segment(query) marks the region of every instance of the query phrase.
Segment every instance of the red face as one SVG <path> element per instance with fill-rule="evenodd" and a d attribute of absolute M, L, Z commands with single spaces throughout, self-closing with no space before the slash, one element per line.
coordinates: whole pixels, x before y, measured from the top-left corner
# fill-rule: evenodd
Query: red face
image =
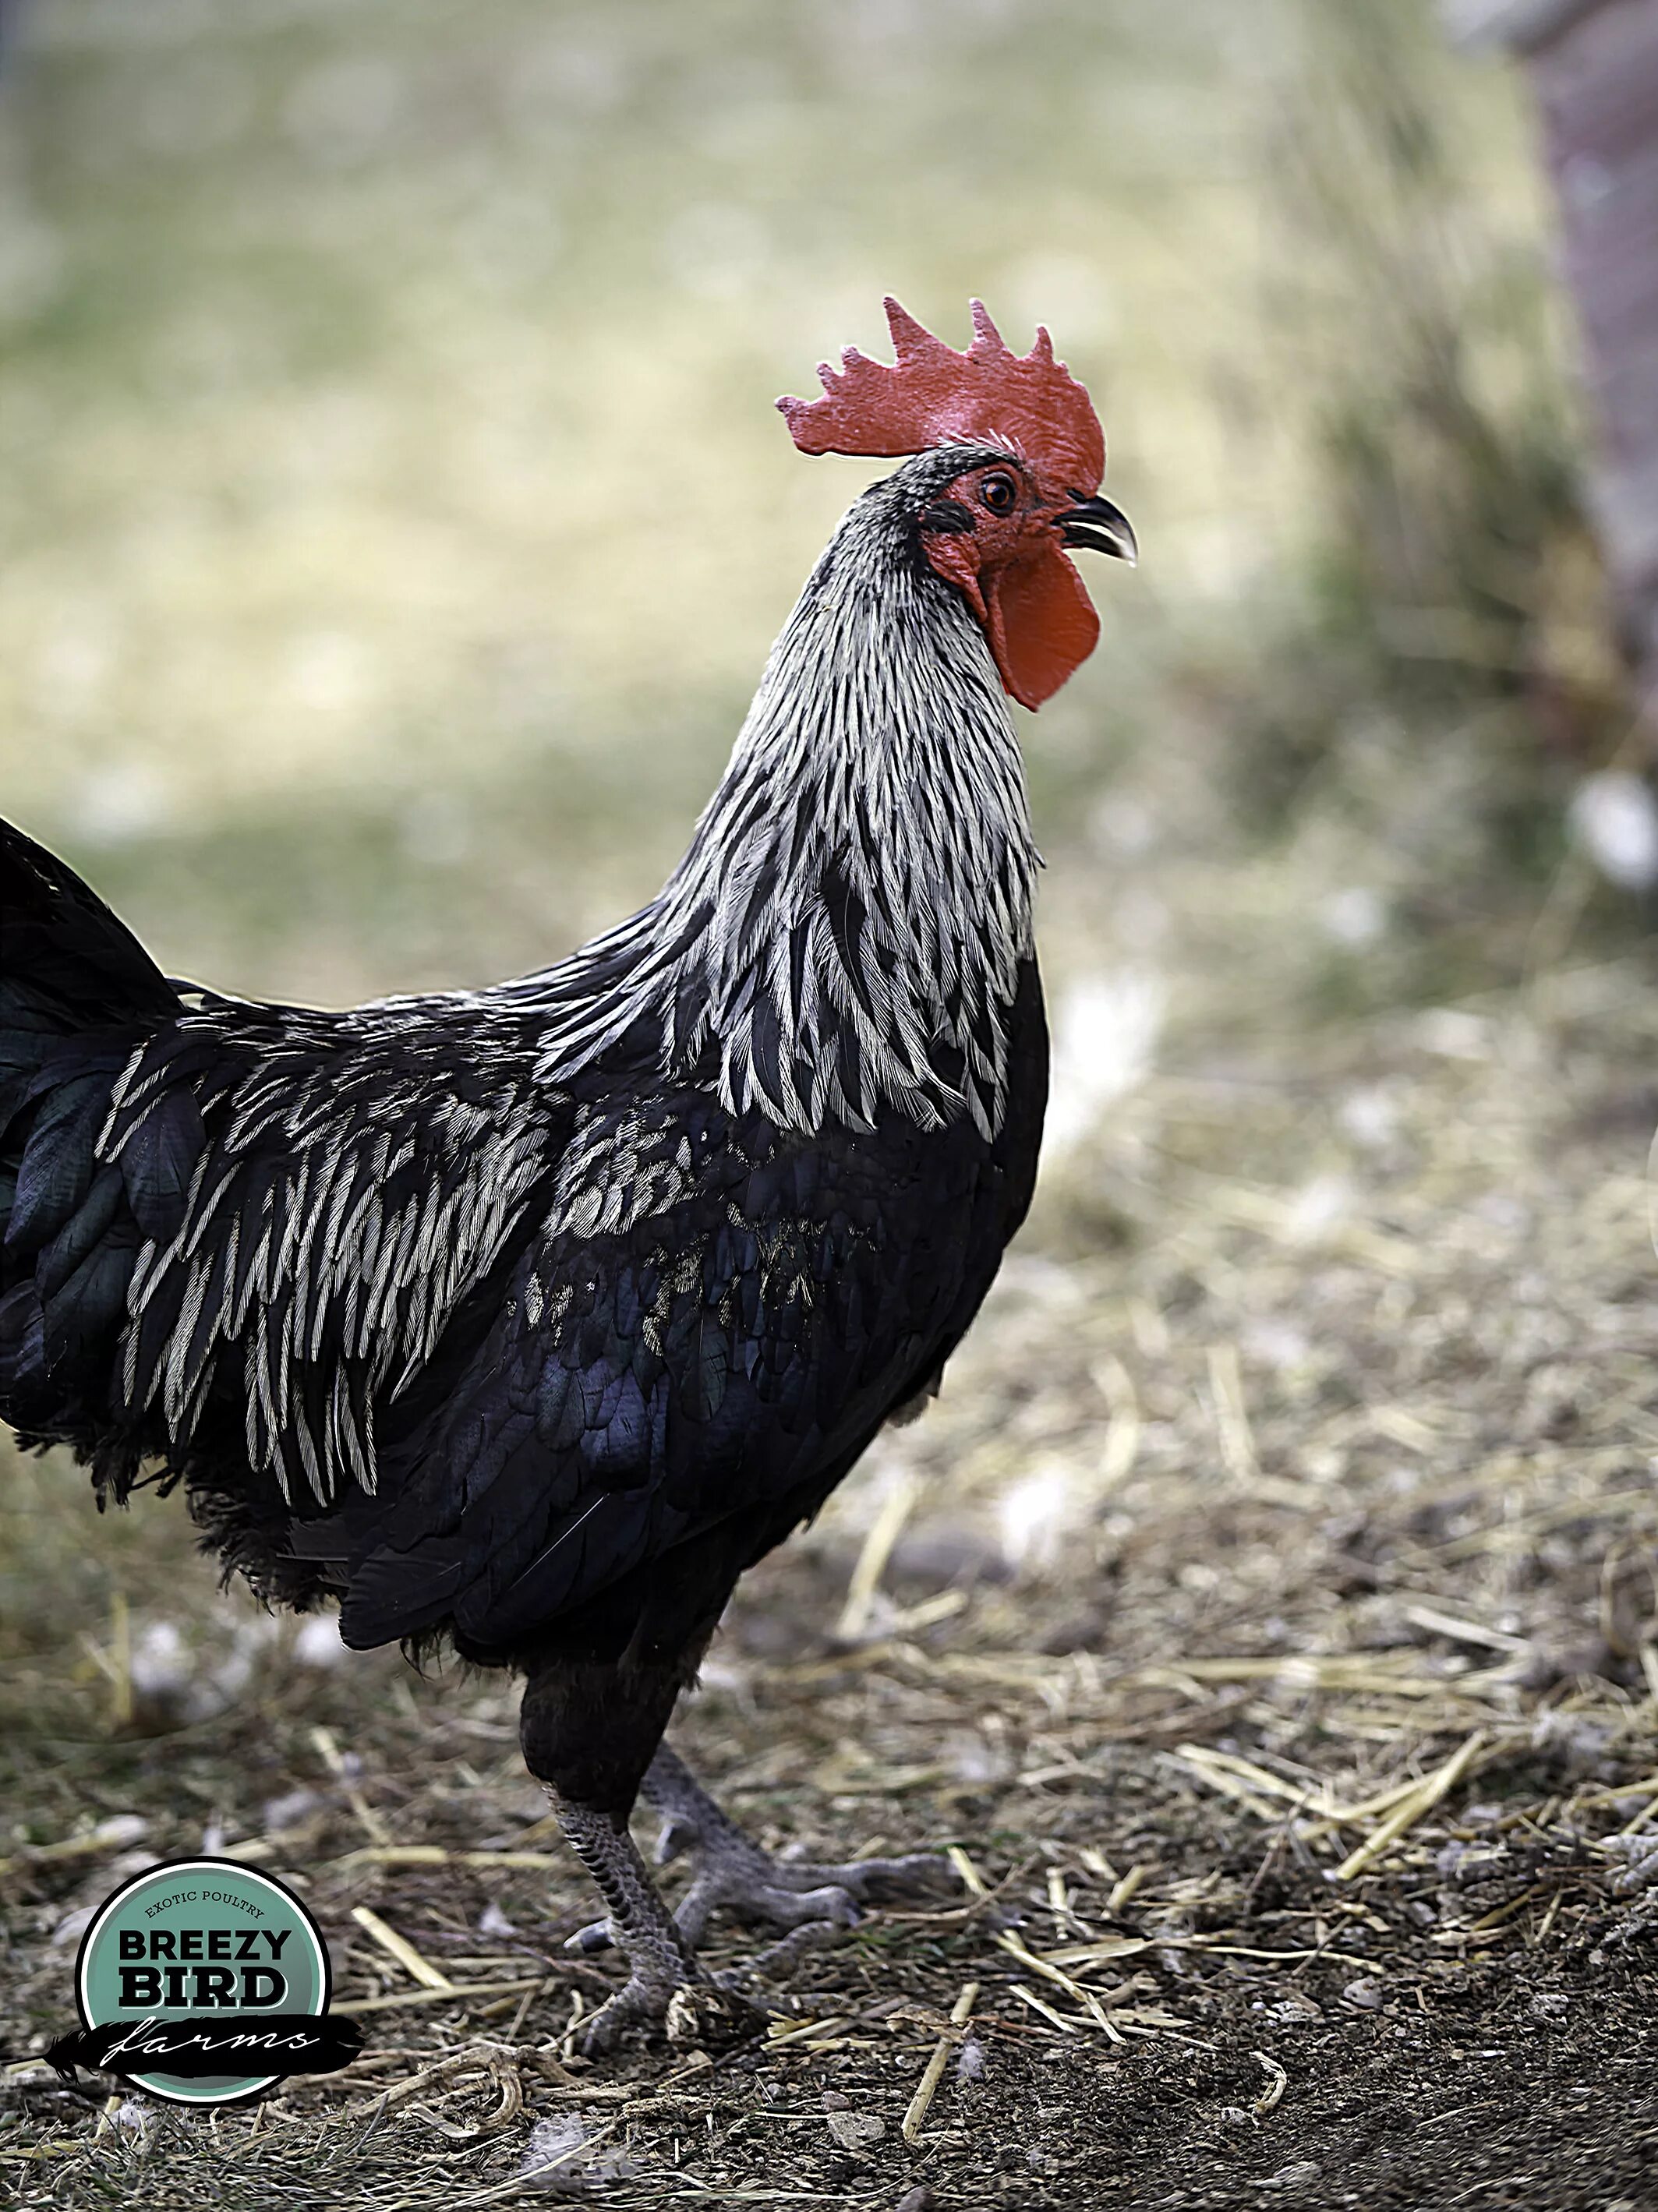
<path fill-rule="evenodd" d="M 1011 459 L 971 468 L 956 479 L 920 518 L 921 544 L 934 572 L 961 588 L 984 629 L 1006 691 L 1033 710 L 1055 692 L 1093 649 L 1099 633 L 1098 618 L 1066 549 L 1086 545 L 1133 561 L 1134 535 L 1112 502 L 1076 490 L 1046 488 L 1023 465 Z"/>

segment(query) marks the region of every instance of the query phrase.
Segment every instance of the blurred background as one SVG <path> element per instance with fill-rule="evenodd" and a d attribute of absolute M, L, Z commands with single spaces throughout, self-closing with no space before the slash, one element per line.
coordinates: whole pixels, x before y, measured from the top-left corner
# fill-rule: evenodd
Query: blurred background
<path fill-rule="evenodd" d="M 864 470 L 796 457 L 770 404 L 847 341 L 879 348 L 884 289 L 958 343 L 977 293 L 1022 345 L 1040 318 L 1095 397 L 1112 446 L 1110 483 L 1141 532 L 1143 569 L 1092 577 L 1106 627 L 1096 659 L 1026 733 L 1049 884 L 1050 967 L 1146 964 L 1180 1001 L 1191 932 L 1242 1024 L 1511 977 L 1567 847 L 1571 794 L 1625 742 L 1629 708 L 1584 495 L 1570 308 L 1552 272 L 1554 216 L 1523 70 L 1458 51 L 1420 0 L 1197 0 L 1174 10 L 1077 0 L 829 0 L 811 6 L 411 0 L 27 0 L 12 9 L 0 92 L 1 785 L 8 811 L 90 872 L 173 969 L 229 988 L 325 1001 L 538 965 L 650 895 L 717 775 L 768 644 Z M 1633 921 L 1612 897 L 1583 926 Z"/>
<path fill-rule="evenodd" d="M 719 773 L 772 640 L 863 466 L 794 453 L 771 404 L 847 341 L 879 352 L 883 293 L 957 344 L 976 293 L 1020 347 L 1040 318 L 1097 402 L 1112 453 L 1108 487 L 1134 519 L 1138 571 L 1089 572 L 1104 626 L 1099 649 L 1041 718 L 1020 717 L 1048 871 L 1041 924 L 1057 1013 L 1056 1103 L 1045 1186 L 1009 1295 L 1036 1297 L 1035 1321 L 984 1339 L 956 1431 L 921 1427 L 847 1492 L 820 1540 L 855 1546 L 872 1503 L 926 1474 L 929 1433 L 989 1438 L 1060 1337 L 1091 1346 L 1013 1442 L 984 1443 L 983 1509 L 999 1572 L 1065 1571 L 1033 1534 L 1096 1506 L 1063 1504 L 1134 1369 L 1168 1404 L 1110 1467 L 1132 1505 L 1130 1468 L 1254 1465 L 1229 1411 L 1295 1438 L 1375 1324 L 1362 1237 L 1346 1336 L 1301 1309 L 1318 1243 L 1394 1221 L 1459 1127 L 1433 1202 L 1485 1271 L 1475 1316 L 1521 1264 L 1533 1217 L 1472 1211 L 1466 1085 L 1481 1082 L 1481 1115 L 1519 1103 L 1491 1010 L 1574 974 L 1619 979 L 1594 1000 L 1633 1004 L 1658 837 L 1644 775 L 1623 605 L 1593 523 L 1596 419 L 1585 395 L 1532 73 L 1418 0 L 45 0 L 8 9 L 0 47 L 0 799 L 88 875 L 173 973 L 247 994 L 333 1004 L 380 992 L 478 982 L 551 961 L 658 887 Z M 176 1502 L 96 1531 L 67 1467 L 0 1458 L 0 1651 L 11 1670 L 16 1728 L 104 1728 L 75 1670 L 112 1681 L 117 1733 L 134 1721 L 132 1667 L 182 1680 L 182 1634 L 234 1638 Z M 1290 1256 L 1268 1295 L 1242 1256 L 1192 1259 L 1201 1222 L 1279 1237 Z M 1647 1246 L 1638 1204 L 1616 1216 L 1619 1281 L 1639 1280 Z M 1651 24 L 1647 0 L 1619 0 L 1596 20 Z M 1650 1119 L 1617 1123 L 1637 1175 Z"/>

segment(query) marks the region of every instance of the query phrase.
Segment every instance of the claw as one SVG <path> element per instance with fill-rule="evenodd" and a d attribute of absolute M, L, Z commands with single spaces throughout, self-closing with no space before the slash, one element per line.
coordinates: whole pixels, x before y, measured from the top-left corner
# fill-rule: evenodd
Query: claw
<path fill-rule="evenodd" d="M 613 1947 L 616 1939 L 609 1918 L 602 1918 L 586 1924 L 565 1939 L 562 1948 L 567 1952 L 582 1954 L 592 1954 Z"/>
<path fill-rule="evenodd" d="M 671 1814 L 665 1819 L 653 1852 L 653 1863 L 659 1866 L 665 1865 L 699 1844 L 702 1839 L 700 1832 L 693 1823 Z"/>

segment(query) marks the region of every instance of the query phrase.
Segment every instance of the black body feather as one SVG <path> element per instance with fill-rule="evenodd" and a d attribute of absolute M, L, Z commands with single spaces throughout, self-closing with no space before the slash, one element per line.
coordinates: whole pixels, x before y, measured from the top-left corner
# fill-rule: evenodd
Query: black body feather
<path fill-rule="evenodd" d="M 1030 854 L 1012 740 L 981 638 L 954 594 L 915 562 L 908 519 L 944 473 L 936 456 L 909 465 L 907 494 L 857 509 L 797 613 L 802 661 L 821 668 L 827 704 L 789 738 L 777 697 L 792 677 L 786 632 L 734 763 L 678 878 L 646 914 L 547 975 L 482 994 L 395 1000 L 337 1014 L 229 1000 L 175 988 L 73 872 L 13 828 L 0 831 L 0 1409 L 29 1444 L 67 1443 L 118 1499 L 149 1470 L 184 1485 L 207 1540 L 270 1599 L 302 1606 L 336 1593 L 349 1644 L 444 1636 L 480 1660 L 674 1658 L 705 1634 L 739 1573 L 817 1508 L 886 1419 L 929 1390 L 971 1319 L 1030 1200 L 1046 1089 L 1047 1038 L 1028 921 Z M 842 678 L 823 661 L 829 634 L 847 638 Z"/>

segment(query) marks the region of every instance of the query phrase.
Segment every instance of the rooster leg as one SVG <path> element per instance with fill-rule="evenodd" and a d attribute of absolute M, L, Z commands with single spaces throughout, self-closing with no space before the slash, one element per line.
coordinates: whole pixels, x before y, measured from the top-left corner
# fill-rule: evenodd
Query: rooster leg
<path fill-rule="evenodd" d="M 609 1910 L 606 1931 L 623 1950 L 629 1969 L 628 1983 L 588 2021 L 580 2037 L 583 2054 L 595 2057 L 613 2049 L 629 2028 L 665 2027 L 670 2042 L 678 2046 L 736 2042 L 762 2027 L 765 2017 L 745 2001 L 703 1978 L 690 1946 L 669 1913 L 624 1826 L 618 1831 L 609 1814 L 555 1797 L 556 1808 L 563 1832 L 594 1881 Z"/>
<path fill-rule="evenodd" d="M 857 1923 L 860 1905 L 909 1895 L 936 1893 L 951 1880 L 946 1863 L 930 1853 L 828 1864 L 774 1858 L 733 1823 L 672 1750 L 659 1744 L 642 1782 L 642 1793 L 664 1820 L 655 1856 L 660 1865 L 688 1851 L 695 1854 L 695 1874 L 673 1917 L 678 1934 L 688 1944 L 697 1944 L 714 1911 L 726 1906 L 745 1923 L 769 1923 L 788 1931 L 829 1930 Z M 612 1939 L 605 1923 L 583 1929 L 570 1947 L 596 1950 Z"/>
<path fill-rule="evenodd" d="M 521 1712 L 520 1734 L 526 1765 L 548 1788 L 563 1832 L 594 1882 L 607 1910 L 605 1936 L 621 1948 L 629 1970 L 627 1982 L 580 2030 L 580 2049 L 588 2057 L 610 2051 L 631 2027 L 665 2028 L 671 2041 L 679 2045 L 732 2043 L 755 2033 L 765 2024 L 762 2013 L 702 1975 L 693 1944 L 669 1913 L 629 1832 L 628 1822 L 642 1776 L 684 1677 L 682 1666 L 604 1665 L 552 1661 L 530 1668 Z"/>

